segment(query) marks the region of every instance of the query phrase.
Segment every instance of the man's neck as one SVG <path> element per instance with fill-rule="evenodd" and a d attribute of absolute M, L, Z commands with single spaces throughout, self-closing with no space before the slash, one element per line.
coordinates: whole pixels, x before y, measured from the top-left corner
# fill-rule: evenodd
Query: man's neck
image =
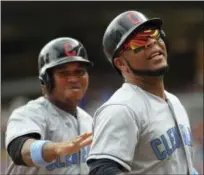
<path fill-rule="evenodd" d="M 135 77 L 128 78 L 127 81 L 128 82 L 132 84 L 136 85 L 140 87 L 144 90 L 157 96 L 163 99 L 164 100 L 165 100 L 164 87 L 163 77 L 158 77 L 142 76 L 133 76 Z"/>
<path fill-rule="evenodd" d="M 54 99 L 50 97 L 48 97 L 48 100 L 60 109 L 66 111 L 66 112 L 71 114 L 76 117 L 76 113 L 77 109 L 76 110 L 77 104 L 73 104 L 71 101 L 67 102 L 63 102 L 59 100 Z"/>

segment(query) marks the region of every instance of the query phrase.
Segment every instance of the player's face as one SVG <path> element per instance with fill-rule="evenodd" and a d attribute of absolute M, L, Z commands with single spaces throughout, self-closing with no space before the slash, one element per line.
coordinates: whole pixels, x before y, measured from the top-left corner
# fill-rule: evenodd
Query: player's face
<path fill-rule="evenodd" d="M 89 79 L 86 67 L 85 65 L 78 62 L 72 62 L 74 63 L 70 63 L 60 66 L 53 70 L 54 87 L 52 92 L 52 96 L 61 101 L 70 101 L 79 102 L 83 97 L 88 87 L 88 83 Z"/>
<path fill-rule="evenodd" d="M 139 33 L 128 42 L 124 51 L 121 56 L 129 63 L 133 69 L 138 70 L 155 71 L 167 66 L 168 66 L 167 61 L 167 53 L 165 44 L 163 40 L 161 39 L 159 30 L 152 29 L 148 30 L 145 30 Z"/>

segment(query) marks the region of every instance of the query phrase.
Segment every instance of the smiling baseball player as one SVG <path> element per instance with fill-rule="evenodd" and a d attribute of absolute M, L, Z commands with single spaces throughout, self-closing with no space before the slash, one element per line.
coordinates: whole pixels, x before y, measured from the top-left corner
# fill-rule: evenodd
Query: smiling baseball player
<path fill-rule="evenodd" d="M 93 131 L 93 140 L 90 153 L 87 162 L 90 168 L 89 175 L 113 175 L 122 173 L 133 172 L 130 174 L 190 174 L 194 173 L 192 161 L 192 138 L 189 120 L 187 113 L 177 97 L 165 90 L 163 81 L 164 75 L 168 71 L 167 52 L 165 41 L 165 35 L 162 29 L 162 20 L 158 18 L 149 19 L 143 14 L 137 11 L 128 11 L 119 15 L 110 23 L 105 32 L 103 39 L 103 46 L 106 57 L 124 79 L 122 87 L 117 90 L 108 101 L 103 104 L 96 112 L 94 116 Z"/>

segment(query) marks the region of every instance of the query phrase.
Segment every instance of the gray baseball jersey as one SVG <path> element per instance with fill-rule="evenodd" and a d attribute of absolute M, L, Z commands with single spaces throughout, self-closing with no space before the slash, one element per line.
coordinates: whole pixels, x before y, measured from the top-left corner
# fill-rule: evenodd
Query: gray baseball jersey
<path fill-rule="evenodd" d="M 122 87 L 115 92 L 111 98 L 96 111 L 93 122 L 93 140 L 90 152 L 87 160 L 106 158 L 116 161 L 129 171 L 134 171 L 134 174 L 187 174 L 188 171 L 192 172 L 193 165 L 191 161 L 192 147 L 192 139 L 189 121 L 186 111 L 180 102 L 177 97 L 165 91 L 165 94 L 170 104 L 170 108 L 167 102 L 156 96 L 143 90 L 139 87 L 125 82 Z M 174 117 L 175 117 L 179 127 L 177 127 Z M 183 143 L 180 136 L 180 135 L 182 135 Z M 188 158 L 188 162 L 186 158 L 186 154 Z"/>
<path fill-rule="evenodd" d="M 61 110 L 51 103 L 43 97 L 38 98 L 38 99 L 31 101 L 26 105 L 15 110 L 10 117 L 8 123 L 6 135 L 6 149 L 12 140 L 20 136 L 30 133 L 36 133 L 40 134 L 42 140 L 50 140 L 54 142 L 58 142 L 67 141 L 79 135 L 85 132 L 90 132 L 92 129 L 92 117 L 88 115 L 85 111 L 78 107 L 77 108 L 77 119 L 72 115 Z M 72 155 L 68 155 L 56 158 L 56 161 L 51 162 L 46 168 L 31 167 L 21 166 L 16 166 L 12 161 L 7 173 L 14 174 L 87 174 L 89 169 L 86 163 L 86 158 L 90 149 L 90 145 L 81 149 L 80 153 L 76 153 Z"/>

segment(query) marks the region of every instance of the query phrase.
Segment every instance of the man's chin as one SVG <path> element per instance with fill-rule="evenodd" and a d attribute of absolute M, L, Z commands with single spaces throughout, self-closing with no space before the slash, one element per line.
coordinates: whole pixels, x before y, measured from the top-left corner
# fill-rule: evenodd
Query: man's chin
<path fill-rule="evenodd" d="M 70 91 L 67 95 L 66 93 L 66 99 L 68 100 L 72 99 L 70 100 L 76 101 L 80 101 L 83 97 L 83 92 L 80 90 L 74 90 Z"/>
<path fill-rule="evenodd" d="M 153 70 L 143 70 L 131 69 L 131 70 L 135 75 L 144 76 L 153 76 L 157 77 L 158 76 L 162 76 L 166 73 L 168 72 L 169 68 L 168 64 L 167 66 L 164 66 L 160 68 Z"/>
<path fill-rule="evenodd" d="M 163 66 L 163 67 L 153 70 L 149 72 L 149 76 L 162 76 L 166 74 L 168 72 L 169 68 L 168 66 Z"/>

